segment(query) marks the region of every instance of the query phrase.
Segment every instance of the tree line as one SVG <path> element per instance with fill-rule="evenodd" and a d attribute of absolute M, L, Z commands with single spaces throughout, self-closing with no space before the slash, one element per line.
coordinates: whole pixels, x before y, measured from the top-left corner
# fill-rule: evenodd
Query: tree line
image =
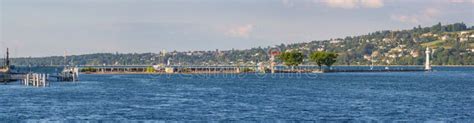
<path fill-rule="evenodd" d="M 325 65 L 330 68 L 337 60 L 338 54 L 331 52 L 321 51 L 317 51 L 309 54 L 309 60 L 312 62 L 316 63 L 319 67 L 320 70 L 322 70 L 322 65 Z M 284 52 L 277 56 L 286 66 L 293 68 L 298 65 L 302 64 L 305 57 L 306 56 L 302 53 L 297 51 L 291 51 L 289 52 Z"/>

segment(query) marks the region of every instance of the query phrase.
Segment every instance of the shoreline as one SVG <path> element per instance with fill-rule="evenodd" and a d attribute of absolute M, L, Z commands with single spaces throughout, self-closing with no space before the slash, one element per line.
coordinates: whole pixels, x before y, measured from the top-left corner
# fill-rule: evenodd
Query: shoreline
<path fill-rule="evenodd" d="M 382 69 L 380 70 L 324 70 L 322 71 L 318 70 L 292 71 L 288 70 L 282 71 L 278 71 L 274 73 L 268 73 L 270 72 L 265 73 L 257 72 L 254 71 L 250 72 L 177 72 L 173 73 L 159 72 L 85 72 L 82 74 L 97 75 L 163 75 L 184 74 L 286 74 L 290 73 L 295 74 L 311 74 L 332 73 L 355 73 L 353 72 L 360 73 L 370 73 L 377 72 L 381 73 L 400 72 L 424 72 L 429 71 L 431 70 L 417 69 L 394 69 L 390 70 Z"/>
<path fill-rule="evenodd" d="M 91 65 L 78 65 L 78 67 L 144 67 L 153 66 L 151 65 L 109 65 L 103 66 L 99 65 L 95 66 Z M 474 67 L 474 65 L 432 65 L 430 66 L 437 67 Z M 425 66 L 423 65 L 371 65 L 374 66 L 378 67 L 383 66 L 411 66 Z M 365 66 L 372 66 L 370 65 L 333 65 L 333 67 L 341 66 L 345 67 L 356 66 L 354 67 Z M 32 67 L 65 67 L 61 65 L 52 65 L 54 66 L 49 65 L 45 65 L 43 66 L 31 66 Z M 209 65 L 209 67 L 230 66 L 238 66 L 236 65 Z M 14 65 L 17 67 L 30 67 L 30 66 L 24 65 Z M 316 67 L 318 65 L 299 65 L 302 66 L 312 66 Z M 280 66 L 285 66 L 283 65 L 277 65 Z M 197 65 L 195 66 L 199 66 L 201 65 Z"/>

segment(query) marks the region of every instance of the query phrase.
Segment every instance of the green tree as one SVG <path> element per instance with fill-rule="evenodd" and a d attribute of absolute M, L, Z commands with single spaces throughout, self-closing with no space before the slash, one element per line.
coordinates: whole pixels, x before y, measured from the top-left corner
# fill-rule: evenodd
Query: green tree
<path fill-rule="evenodd" d="M 316 52 L 314 52 L 310 54 L 310 60 L 314 62 L 318 65 L 320 70 L 322 69 L 322 66 L 323 64 L 329 67 L 329 68 L 335 63 L 338 56 L 338 54 L 330 52 L 326 52 L 318 51 Z"/>
<path fill-rule="evenodd" d="M 154 68 L 150 66 L 146 68 L 146 72 L 148 73 L 152 73 L 156 72 Z"/>
<path fill-rule="evenodd" d="M 297 66 L 303 62 L 303 59 L 304 57 L 303 53 L 295 51 L 291 51 L 293 52 L 286 52 L 282 53 L 277 57 L 284 62 L 284 64 L 290 67 L 292 67 L 292 69 L 296 66 Z"/>
<path fill-rule="evenodd" d="M 324 60 L 324 64 L 330 68 L 336 61 L 336 59 L 338 56 L 338 54 L 334 53 L 326 53 Z"/>
<path fill-rule="evenodd" d="M 310 59 L 310 61 L 312 61 L 316 63 L 319 67 L 319 70 L 323 69 L 322 68 L 323 63 L 324 65 L 324 59 L 325 59 L 327 54 L 326 52 L 318 51 L 316 52 L 311 53 L 309 57 Z"/>

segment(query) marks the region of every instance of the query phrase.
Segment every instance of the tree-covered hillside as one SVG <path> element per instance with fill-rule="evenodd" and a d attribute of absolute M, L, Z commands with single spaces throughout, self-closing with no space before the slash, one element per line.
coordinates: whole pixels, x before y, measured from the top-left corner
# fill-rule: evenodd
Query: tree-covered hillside
<path fill-rule="evenodd" d="M 432 63 L 436 65 L 474 65 L 474 27 L 468 27 L 463 23 L 458 23 L 447 25 L 441 25 L 440 23 L 430 27 L 423 27 L 417 26 L 410 30 L 394 31 L 379 31 L 359 36 L 350 36 L 343 38 L 332 39 L 319 41 L 313 41 L 305 43 L 285 44 L 270 47 L 261 47 L 243 50 L 209 51 L 192 51 L 180 52 L 176 51 L 165 53 L 143 53 L 139 54 L 135 53 L 130 54 L 110 53 L 105 53 L 69 56 L 68 62 L 78 65 L 141 65 L 164 64 L 168 62 L 173 65 L 254 65 L 260 62 L 268 62 L 269 56 L 266 52 L 271 48 L 276 48 L 285 51 L 298 51 L 303 53 L 307 57 L 312 51 L 325 51 L 336 52 L 339 56 L 335 65 L 367 65 L 371 64 L 380 65 L 423 65 L 426 47 L 434 49 L 432 54 L 433 59 Z M 64 64 L 64 58 L 59 56 L 53 57 L 31 58 L 17 58 L 13 59 L 13 64 L 18 65 L 60 65 Z M 304 64 L 313 64 L 305 59 Z"/>

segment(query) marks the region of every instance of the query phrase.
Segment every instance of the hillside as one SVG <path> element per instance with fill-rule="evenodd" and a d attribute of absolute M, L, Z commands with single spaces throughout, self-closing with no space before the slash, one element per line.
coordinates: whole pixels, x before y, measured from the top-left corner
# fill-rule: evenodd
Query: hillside
<path fill-rule="evenodd" d="M 424 51 L 426 47 L 433 48 L 433 64 L 438 65 L 474 65 L 474 27 L 468 28 L 464 23 L 458 23 L 447 25 L 441 25 L 440 23 L 433 26 L 423 28 L 419 26 L 409 30 L 395 31 L 378 31 L 365 35 L 309 42 L 305 43 L 283 44 L 271 47 L 261 47 L 244 50 L 208 51 L 193 51 L 181 52 L 175 51 L 166 53 L 166 56 L 161 53 L 124 54 L 114 53 L 105 53 L 71 56 L 68 58 L 71 63 L 78 65 L 148 65 L 165 63 L 168 61 L 175 65 L 245 65 L 251 65 L 261 61 L 266 62 L 269 58 L 267 52 L 269 48 L 277 48 L 283 51 L 297 50 L 307 54 L 314 51 L 329 51 L 339 53 L 339 56 L 336 65 L 366 65 L 370 64 L 383 65 L 421 65 L 424 61 Z M 15 65 L 60 65 L 64 63 L 63 58 L 58 56 L 53 57 L 31 58 L 16 58 L 12 60 Z M 304 64 L 312 64 L 307 61 Z"/>

